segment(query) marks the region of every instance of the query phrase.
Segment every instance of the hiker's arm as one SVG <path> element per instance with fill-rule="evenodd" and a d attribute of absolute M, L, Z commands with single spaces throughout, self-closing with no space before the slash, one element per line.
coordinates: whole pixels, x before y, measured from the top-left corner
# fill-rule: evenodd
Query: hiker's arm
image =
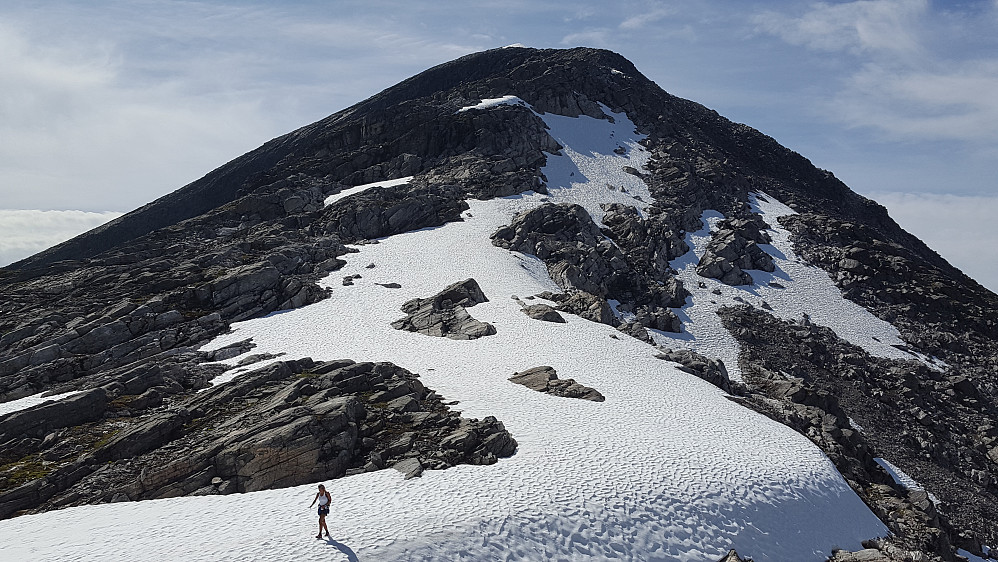
<path fill-rule="evenodd" d="M 313 507 L 319 496 L 318 492 L 313 500 L 312 504 L 310 504 L 310 508 Z"/>

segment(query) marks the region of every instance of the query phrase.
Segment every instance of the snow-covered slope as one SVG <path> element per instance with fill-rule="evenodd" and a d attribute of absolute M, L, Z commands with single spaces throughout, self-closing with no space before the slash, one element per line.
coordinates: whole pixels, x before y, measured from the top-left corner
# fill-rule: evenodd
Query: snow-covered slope
<path fill-rule="evenodd" d="M 212 350 L 249 337 L 257 344 L 252 353 L 284 353 L 282 357 L 392 362 L 421 375 L 422 381 L 470 417 L 496 416 L 519 441 L 518 453 L 491 466 L 461 466 L 406 481 L 392 469 L 325 482 L 334 499 L 330 541 L 313 540 L 312 485 L 246 494 L 184 498 L 82 507 L 0 522 L 0 534 L 20 540 L 0 543 L 0 559 L 48 560 L 68 554 L 79 560 L 269 560 L 516 559 L 520 560 L 617 558 L 653 560 L 716 560 L 732 547 L 758 561 L 821 560 L 835 547 L 858 549 L 861 540 L 885 534 L 886 529 L 852 492 L 827 458 L 803 436 L 727 400 L 722 391 L 654 357 L 655 348 L 604 326 L 567 315 L 565 325 L 528 319 L 514 299 L 557 289 L 540 260 L 492 246 L 489 236 L 518 213 L 548 200 L 580 203 L 598 220 L 600 203 L 614 201 L 640 206 L 650 197 L 638 178 L 620 171 L 624 165 L 639 168 L 648 160 L 626 115 L 614 114 L 614 121 L 542 115 L 565 152 L 548 160 L 549 196 L 531 193 L 488 201 L 472 201 L 463 221 L 391 237 L 346 256 L 347 266 L 322 282 L 332 291 L 329 300 L 238 324 L 207 347 Z M 490 300 L 469 310 L 476 319 L 495 325 L 497 334 L 475 340 L 458 341 L 392 329 L 389 323 L 403 316 L 400 306 L 409 299 L 430 296 L 453 282 L 474 277 Z M 607 399 L 602 404 L 535 393 L 506 379 L 516 371 L 541 365 L 553 365 L 561 376 L 598 389 Z M 696 304 L 717 296 L 700 291 L 687 311 L 688 344 L 707 341 L 712 311 Z M 804 279 L 774 236 L 774 255 L 787 257 L 774 276 L 789 287 Z M 736 344 L 720 338 L 696 349 L 734 364 Z M 892 340 L 862 342 L 878 353 L 890 354 Z M 485 104 L 472 109 L 488 111 L 523 111 L 505 104 Z M 776 310 L 778 298 L 755 288 L 754 299 L 766 298 Z M 340 277 L 359 274 L 353 286 L 342 286 Z M 689 264 L 675 264 L 687 275 L 696 258 L 689 254 Z M 882 325 L 878 337 L 897 337 Z"/>

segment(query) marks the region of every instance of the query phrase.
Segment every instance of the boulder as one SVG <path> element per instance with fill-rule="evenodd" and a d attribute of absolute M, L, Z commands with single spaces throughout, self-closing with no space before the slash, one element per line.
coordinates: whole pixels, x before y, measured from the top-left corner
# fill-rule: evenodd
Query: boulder
<path fill-rule="evenodd" d="M 466 308 L 488 300 L 474 279 L 468 279 L 451 285 L 432 297 L 425 299 L 413 299 L 403 304 L 402 310 L 409 315 L 392 323 L 393 328 L 440 337 L 446 337 L 459 340 L 474 339 L 495 334 L 497 330 L 490 324 L 481 322 L 471 317 Z"/>
<path fill-rule="evenodd" d="M 543 321 L 557 323 L 566 323 L 565 319 L 551 306 L 543 304 L 527 305 L 521 310 L 530 318 Z"/>
<path fill-rule="evenodd" d="M 576 398 L 600 402 L 605 400 L 604 396 L 594 389 L 581 385 L 573 379 L 559 379 L 554 368 L 547 366 L 540 366 L 516 373 L 508 379 L 511 381 L 536 391 L 562 397 Z"/>

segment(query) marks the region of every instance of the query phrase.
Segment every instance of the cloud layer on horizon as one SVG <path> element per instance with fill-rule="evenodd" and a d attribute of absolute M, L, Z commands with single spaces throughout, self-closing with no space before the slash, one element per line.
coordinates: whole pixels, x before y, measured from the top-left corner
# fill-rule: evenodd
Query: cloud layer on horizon
<path fill-rule="evenodd" d="M 122 215 L 118 212 L 104 212 L 100 213 L 70 210 L 59 211 L 17 210 L 0 209 L 0 267 L 11 264 L 97 227 Z"/>

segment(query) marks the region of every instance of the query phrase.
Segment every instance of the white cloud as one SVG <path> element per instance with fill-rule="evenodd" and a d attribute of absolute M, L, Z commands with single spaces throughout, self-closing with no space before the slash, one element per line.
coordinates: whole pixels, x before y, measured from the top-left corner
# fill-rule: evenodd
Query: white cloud
<path fill-rule="evenodd" d="M 6 266 L 99 226 L 122 215 L 117 212 L 88 212 L 72 210 L 63 211 L 7 210 L 0 209 L 0 267 Z"/>
<path fill-rule="evenodd" d="M 988 151 L 998 139 L 998 59 L 993 39 L 998 36 L 998 13 L 994 6 L 965 8 L 932 5 L 926 0 L 861 0 L 836 4 L 822 3 L 811 5 L 806 12 L 795 16 L 768 11 L 753 17 L 757 30 L 780 38 L 788 43 L 819 51 L 843 51 L 852 58 L 823 62 L 845 70 L 844 75 L 820 103 L 830 118 L 852 127 L 869 127 L 895 140 L 957 140 L 976 144 L 972 150 Z"/>
<path fill-rule="evenodd" d="M 666 7 L 660 6 L 646 12 L 629 17 L 620 24 L 619 28 L 625 30 L 632 30 L 639 29 L 656 22 L 674 13 L 674 10 Z"/>
<path fill-rule="evenodd" d="M 410 22 L 372 22 L 364 17 L 348 18 L 327 10 L 320 19 L 278 6 L 264 7 L 149 1 L 140 3 L 119 2 L 111 5 L 63 4 L 57 9 L 0 10 L 0 171 L 0 201 L 8 208 L 74 208 L 95 211 L 106 209 L 130 210 L 176 189 L 264 142 L 350 105 L 428 67 L 482 48 L 452 35 L 434 35 L 411 30 Z"/>
<path fill-rule="evenodd" d="M 900 72 L 877 64 L 868 64 L 849 78 L 844 88 L 836 94 L 830 105 L 841 120 L 854 127 L 873 126 L 895 138 L 906 139 L 936 139 L 998 142 L 998 71 L 998 57 L 994 60 L 971 61 L 943 70 L 914 69 Z"/>
<path fill-rule="evenodd" d="M 955 266 L 994 292 L 998 292 L 998 222 L 994 221 L 998 213 L 998 196 L 959 196 L 946 194 L 882 192 L 868 195 L 886 207 L 892 217 L 906 230 L 919 238 Z"/>
<path fill-rule="evenodd" d="M 789 16 L 773 11 L 762 12 L 752 19 L 760 30 L 780 37 L 789 43 L 824 50 L 877 51 L 890 51 L 900 53 L 910 53 L 919 49 L 919 44 L 914 32 L 919 20 L 928 10 L 928 0 L 862 0 L 851 2 L 832 4 L 822 2 L 811 5 L 809 11 L 798 17 Z"/>
<path fill-rule="evenodd" d="M 610 43 L 610 32 L 605 29 L 598 29 L 572 33 L 563 37 L 560 43 L 566 46 L 586 46 L 607 47 Z"/>

